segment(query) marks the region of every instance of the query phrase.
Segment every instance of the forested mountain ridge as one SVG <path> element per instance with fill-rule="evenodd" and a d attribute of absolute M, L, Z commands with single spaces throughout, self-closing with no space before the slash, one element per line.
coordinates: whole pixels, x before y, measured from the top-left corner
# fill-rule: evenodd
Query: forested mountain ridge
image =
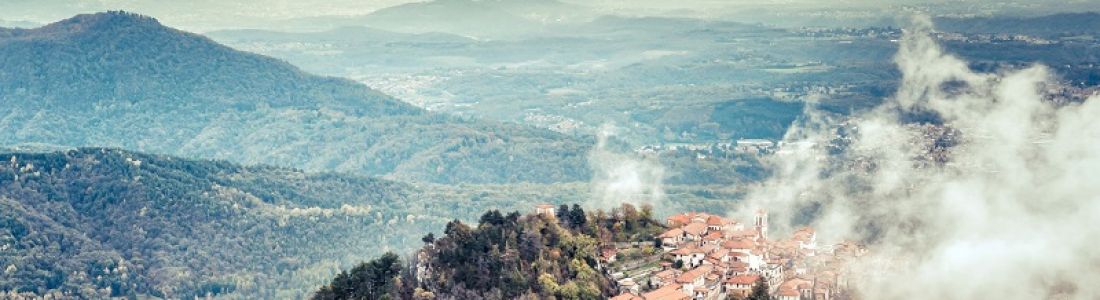
<path fill-rule="evenodd" d="M 253 299 L 301 298 L 341 268 L 386 250 L 409 250 L 425 227 L 438 227 L 455 214 L 430 216 L 433 201 L 423 201 L 428 195 L 407 184 L 350 175 L 305 173 L 296 170 L 272 167 L 245 167 L 222 161 L 198 161 L 100 148 L 88 148 L 46 153 L 13 152 L 0 154 L 0 275 L 0 290 L 42 296 L 53 294 L 86 299 L 142 295 L 171 298 L 216 295 Z"/>
<path fill-rule="evenodd" d="M 154 19 L 120 11 L 79 16 L 35 29 L 0 29 L 0 98 L 6 105 L 0 108 L 0 145 L 39 143 L 72 146 L 106 146 L 191 157 L 221 159 L 250 164 L 271 164 L 317 171 L 343 171 L 421 181 L 449 183 L 552 182 L 586 180 L 589 173 L 584 159 L 590 142 L 527 126 L 466 119 L 428 112 L 348 80 L 310 75 L 282 61 L 230 49 L 206 38 L 162 26 Z"/>
<path fill-rule="evenodd" d="M 54 109 L 87 108 L 91 102 L 107 100 L 165 107 L 184 107 L 202 105 L 210 111 L 264 105 L 275 107 L 337 108 L 361 115 L 420 114 L 424 112 L 408 104 L 342 79 L 317 77 L 302 72 L 290 64 L 271 58 L 239 51 L 219 45 L 204 37 L 163 26 L 153 18 L 121 12 L 112 12 L 88 15 L 80 15 L 35 29 L 8 29 L 0 33 L 0 45 L 4 50 L 3 87 L 13 91 L 3 95 L 17 102 L 39 100 Z"/>

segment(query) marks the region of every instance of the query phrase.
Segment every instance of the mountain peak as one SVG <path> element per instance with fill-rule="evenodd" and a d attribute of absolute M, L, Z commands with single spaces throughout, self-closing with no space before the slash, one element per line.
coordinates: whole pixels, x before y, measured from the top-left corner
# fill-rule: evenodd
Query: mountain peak
<path fill-rule="evenodd" d="M 155 29 L 168 29 L 155 18 L 134 13 L 122 11 L 108 11 L 98 13 L 77 15 L 71 18 L 59 21 L 33 30 L 42 33 L 68 33 L 81 32 L 91 30 L 101 31 L 113 29 L 125 28 L 136 29 L 134 28 Z"/>
<path fill-rule="evenodd" d="M 130 12 L 122 11 L 108 11 L 90 14 L 81 14 L 65 20 L 58 23 L 77 24 L 116 25 L 134 25 L 157 26 L 162 26 L 159 21 L 152 17 Z"/>

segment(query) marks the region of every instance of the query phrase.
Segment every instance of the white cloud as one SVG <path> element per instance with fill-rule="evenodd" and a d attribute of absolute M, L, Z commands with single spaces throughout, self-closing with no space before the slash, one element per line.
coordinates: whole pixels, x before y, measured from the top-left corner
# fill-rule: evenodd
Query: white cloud
<path fill-rule="evenodd" d="M 776 221 L 797 218 L 801 209 L 815 203 L 822 206 L 813 221 L 821 234 L 839 238 L 868 238 L 872 254 L 855 273 L 867 275 L 853 282 L 866 299 L 903 299 L 931 297 L 942 299 L 1041 299 L 1053 296 L 1072 299 L 1094 299 L 1100 292 L 1100 253 L 1094 246 L 1100 239 L 1100 186 L 1095 183 L 1100 176 L 1100 98 L 1094 96 L 1081 104 L 1058 106 L 1042 99 L 1043 86 L 1056 84 L 1045 67 L 1037 66 L 1000 73 L 980 73 L 969 70 L 964 60 L 946 53 L 929 36 L 931 23 L 919 17 L 906 33 L 895 60 L 904 77 L 897 94 L 875 110 L 855 116 L 851 128 L 858 128 L 842 167 L 824 160 L 820 151 L 787 151 L 774 162 L 778 174 L 750 194 L 746 207 L 768 207 Z M 902 124 L 900 113 L 917 109 L 938 113 L 948 126 L 962 132 L 957 145 L 949 149 L 947 164 L 927 164 L 930 127 Z M 831 124 L 837 121 L 812 113 L 817 119 L 792 130 L 787 139 L 823 142 L 833 137 Z"/>
<path fill-rule="evenodd" d="M 664 177 L 664 170 L 660 163 L 651 158 L 640 158 L 631 153 L 618 153 L 608 145 L 610 139 L 620 130 L 611 124 L 605 124 L 599 129 L 597 146 L 589 153 L 589 164 L 593 170 L 591 186 L 593 196 L 591 202 L 586 206 L 603 209 L 609 209 L 617 207 L 623 203 L 630 203 L 636 205 L 649 204 L 655 207 L 662 207 L 660 203 L 664 197 L 663 183 Z"/>

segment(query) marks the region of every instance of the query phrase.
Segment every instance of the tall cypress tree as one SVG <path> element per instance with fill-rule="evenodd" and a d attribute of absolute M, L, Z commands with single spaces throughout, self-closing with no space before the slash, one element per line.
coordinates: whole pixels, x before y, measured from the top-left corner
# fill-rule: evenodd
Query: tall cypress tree
<path fill-rule="evenodd" d="M 587 223 L 587 219 L 585 211 L 577 204 L 574 204 L 570 213 L 570 217 L 572 225 L 576 228 L 582 228 Z"/>
<path fill-rule="evenodd" d="M 568 224 L 570 221 L 570 211 L 569 206 L 565 204 L 561 204 L 555 213 L 556 216 L 559 221 L 560 222 L 564 222 L 564 224 Z"/>
<path fill-rule="evenodd" d="M 769 293 L 768 295 L 769 288 L 768 284 L 764 276 L 760 276 L 752 290 L 752 293 L 745 300 L 769 300 L 770 298 Z"/>

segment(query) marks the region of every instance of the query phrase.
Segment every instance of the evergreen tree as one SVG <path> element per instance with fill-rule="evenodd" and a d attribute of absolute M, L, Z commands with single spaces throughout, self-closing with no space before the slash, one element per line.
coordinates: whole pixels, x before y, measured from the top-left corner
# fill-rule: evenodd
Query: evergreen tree
<path fill-rule="evenodd" d="M 574 204 L 570 213 L 570 221 L 571 225 L 575 228 L 582 228 L 586 225 L 587 221 L 587 217 L 585 212 L 578 204 Z"/>
<path fill-rule="evenodd" d="M 341 272 L 329 286 L 323 287 L 314 295 L 313 300 L 362 299 L 372 300 L 381 299 L 390 299 L 395 298 L 393 294 L 396 280 L 402 268 L 400 258 L 392 252 L 388 252 L 381 257 L 370 262 L 361 264 L 350 271 Z"/>
<path fill-rule="evenodd" d="M 770 298 L 768 293 L 769 287 L 767 282 L 764 276 L 760 276 L 752 290 L 752 293 L 745 300 L 769 300 Z"/>
<path fill-rule="evenodd" d="M 568 205 L 562 203 L 556 211 L 555 214 L 559 222 L 563 222 L 563 224 L 567 224 L 570 220 L 570 210 Z"/>
<path fill-rule="evenodd" d="M 641 208 L 640 217 L 643 221 L 646 221 L 652 219 L 654 215 L 653 208 L 654 210 L 653 206 L 647 203 L 648 204 L 642 204 Z"/>
<path fill-rule="evenodd" d="M 624 230 L 629 231 L 635 230 L 635 228 L 639 226 L 642 220 L 640 219 L 639 214 L 636 208 L 632 205 L 624 202 L 621 206 Z"/>
<path fill-rule="evenodd" d="M 491 210 L 482 215 L 479 221 L 480 225 L 487 225 L 494 226 L 503 224 L 505 219 L 503 215 L 501 214 L 499 210 Z"/>

